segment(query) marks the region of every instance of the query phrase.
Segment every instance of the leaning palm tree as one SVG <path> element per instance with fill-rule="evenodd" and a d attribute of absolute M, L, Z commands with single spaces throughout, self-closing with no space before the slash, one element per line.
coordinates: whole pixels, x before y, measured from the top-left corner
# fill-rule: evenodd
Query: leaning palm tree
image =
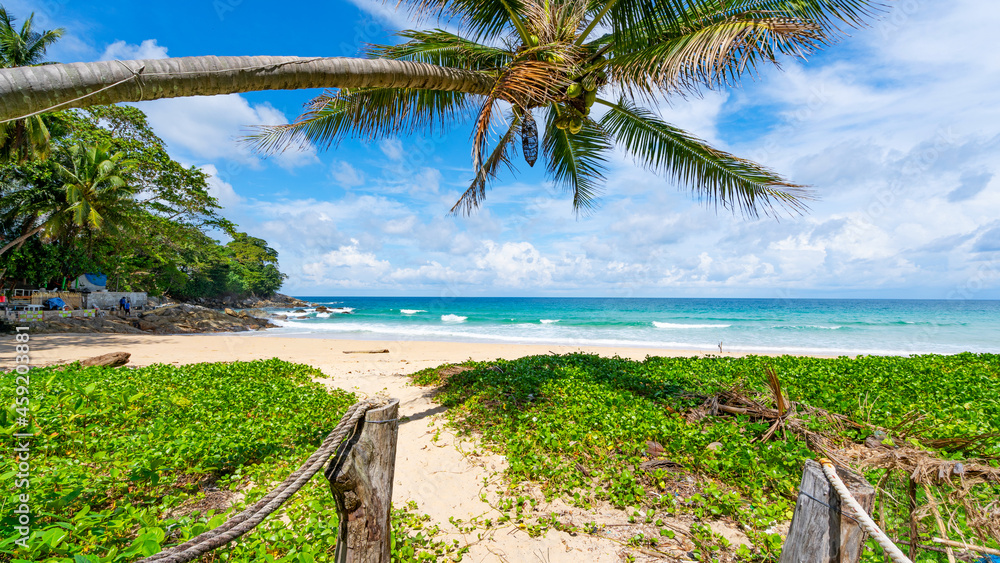
<path fill-rule="evenodd" d="M 9 68 L 31 66 L 42 64 L 47 48 L 62 35 L 63 29 L 36 31 L 33 26 L 34 14 L 30 15 L 23 23 L 19 31 L 14 25 L 15 19 L 0 5 L 0 68 Z M 40 115 L 24 118 L 0 124 L 0 162 L 23 162 L 31 158 L 46 157 L 49 151 L 49 132 Z"/>
<path fill-rule="evenodd" d="M 800 210 L 803 190 L 766 168 L 715 149 L 690 134 L 664 123 L 648 106 L 652 101 L 737 83 L 765 63 L 777 64 L 782 55 L 804 56 L 836 39 L 847 28 L 860 26 L 882 6 L 880 0 L 436 0 L 400 0 L 422 13 L 461 23 L 459 35 L 440 30 L 404 32 L 402 45 L 374 47 L 371 54 L 382 59 L 270 57 L 198 57 L 135 61 L 111 61 L 0 70 L 0 122 L 60 108 L 195 95 L 208 95 L 273 89 L 340 88 L 315 100 L 309 112 L 290 127 L 264 130 L 255 139 L 262 150 L 281 150 L 304 140 L 332 144 L 351 134 L 371 138 L 474 119 L 473 142 L 474 180 L 454 209 L 469 210 L 478 205 L 501 166 L 513 166 L 516 139 L 529 164 L 533 163 L 540 145 L 552 178 L 571 189 L 577 209 L 587 208 L 601 184 L 608 151 L 617 145 L 650 168 L 681 181 L 714 202 L 751 215 L 783 206 Z M 501 127 L 499 138 L 490 135 L 490 127 Z M 541 139 L 532 134 L 542 122 Z"/>
<path fill-rule="evenodd" d="M 45 231 L 52 239 L 63 233 L 63 226 L 67 224 L 63 217 L 69 206 L 64 189 L 56 183 L 46 182 L 25 185 L 12 182 L 0 189 L 0 234 L 0 256 L 10 250 L 15 250 L 32 237 Z"/>
<path fill-rule="evenodd" d="M 418 14 L 432 13 L 445 20 L 461 22 L 459 34 L 443 30 L 403 31 L 401 44 L 373 46 L 367 53 L 373 58 L 427 63 L 490 77 L 490 91 L 470 93 L 415 87 L 342 88 L 314 99 L 305 114 L 292 124 L 261 128 L 251 139 L 262 152 L 277 152 L 307 141 L 328 146 L 351 136 L 372 139 L 472 122 L 472 182 L 451 211 L 468 212 L 481 205 L 489 185 L 504 167 L 513 170 L 518 150 L 530 167 L 542 153 L 549 178 L 570 192 L 576 211 L 590 209 L 603 184 L 609 158 L 616 148 L 630 154 L 640 165 L 696 192 L 703 200 L 752 216 L 784 208 L 800 211 L 809 193 L 765 167 L 709 146 L 705 141 L 662 120 L 649 104 L 736 83 L 764 63 L 779 64 L 779 55 L 805 56 L 834 39 L 842 25 L 855 26 L 878 7 L 862 0 L 407 0 Z"/>

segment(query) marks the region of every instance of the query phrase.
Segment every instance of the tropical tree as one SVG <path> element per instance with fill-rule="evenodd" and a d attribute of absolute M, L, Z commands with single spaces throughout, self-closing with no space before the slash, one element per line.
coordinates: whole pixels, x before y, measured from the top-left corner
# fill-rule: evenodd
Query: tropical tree
<path fill-rule="evenodd" d="M 18 31 L 14 25 L 15 19 L 0 5 L 0 68 L 8 68 L 30 66 L 45 64 L 43 60 L 48 47 L 63 35 L 63 29 L 36 31 L 33 26 L 34 14 L 29 15 Z M 40 114 L 26 118 L 0 123 L 0 161 L 12 161 L 21 162 L 30 159 L 48 156 L 50 133 Z"/>
<path fill-rule="evenodd" d="M 14 178 L 7 169 L 0 191 L 0 234 L 0 256 L 9 251 L 18 248 L 32 237 L 48 229 L 53 234 L 64 224 L 63 215 L 69 207 L 64 188 L 43 170 L 32 169 L 28 171 L 20 171 Z"/>
<path fill-rule="evenodd" d="M 294 124 L 264 128 L 254 139 L 263 151 L 281 150 L 304 139 L 327 146 L 350 136 L 373 138 L 417 130 L 427 131 L 473 118 L 472 159 L 475 178 L 451 211 L 470 211 L 481 204 L 489 184 L 503 167 L 512 169 L 518 148 L 530 167 L 542 152 L 549 177 L 571 193 L 575 210 L 589 209 L 600 191 L 610 155 L 616 147 L 630 154 L 638 163 L 689 188 L 705 200 L 752 216 L 781 206 L 800 210 L 805 190 L 762 166 L 714 148 L 697 137 L 668 123 L 645 105 L 668 98 L 737 83 L 743 75 L 755 72 L 762 63 L 778 64 L 778 55 L 806 55 L 832 39 L 840 22 L 856 26 L 872 9 L 871 2 L 854 0 L 610 0 L 598 2 L 589 0 L 409 0 L 420 14 L 433 10 L 443 19 L 462 22 L 460 34 L 442 30 L 401 32 L 404 43 L 371 47 L 371 57 L 427 63 L 490 75 L 492 90 L 484 95 L 413 88 L 351 88 L 321 95 Z"/>
<path fill-rule="evenodd" d="M 847 28 L 859 26 L 881 6 L 878 0 L 405 0 L 417 13 L 459 23 L 461 31 L 405 31 L 403 44 L 373 47 L 369 60 L 230 57 L 199 57 L 153 61 L 116 61 L 0 71 L 0 120 L 49 109 L 164 97 L 326 86 L 340 88 L 314 100 L 308 112 L 290 126 L 265 129 L 255 139 L 262 150 L 281 150 L 307 140 L 329 145 L 352 135 L 371 138 L 452 125 L 465 118 L 473 119 L 473 182 L 453 209 L 469 211 L 479 205 L 500 168 L 513 166 L 517 140 L 529 166 L 542 151 L 550 177 L 571 191 L 576 209 L 587 209 L 600 187 L 610 149 L 616 147 L 633 155 L 638 162 L 693 189 L 706 200 L 751 215 L 781 207 L 800 209 L 803 189 L 762 166 L 715 149 L 693 135 L 663 122 L 649 106 L 666 98 L 734 84 L 766 63 L 777 64 L 781 55 L 805 56 L 836 39 Z M 489 132 L 499 126 L 498 139 Z M 28 90 L 32 95 L 8 95 Z"/>
<path fill-rule="evenodd" d="M 91 145 L 80 143 L 67 149 L 66 162 L 56 164 L 66 195 L 67 209 L 50 221 L 56 230 L 65 231 L 79 230 L 89 235 L 103 229 L 118 230 L 127 229 L 130 223 L 129 213 L 134 210 L 135 189 L 125 178 L 132 163 L 124 158 L 124 152 L 111 152 L 109 144 Z"/>

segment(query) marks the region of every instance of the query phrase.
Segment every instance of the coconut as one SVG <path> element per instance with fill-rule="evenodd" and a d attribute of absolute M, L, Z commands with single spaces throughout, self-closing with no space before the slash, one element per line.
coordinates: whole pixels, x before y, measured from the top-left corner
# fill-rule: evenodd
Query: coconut
<path fill-rule="evenodd" d="M 596 101 L 597 97 L 597 90 L 592 90 L 585 93 L 584 98 L 585 107 L 589 109 Z"/>
<path fill-rule="evenodd" d="M 583 91 L 583 87 L 578 83 L 574 82 L 568 86 L 566 91 L 566 95 L 571 98 L 578 97 Z"/>

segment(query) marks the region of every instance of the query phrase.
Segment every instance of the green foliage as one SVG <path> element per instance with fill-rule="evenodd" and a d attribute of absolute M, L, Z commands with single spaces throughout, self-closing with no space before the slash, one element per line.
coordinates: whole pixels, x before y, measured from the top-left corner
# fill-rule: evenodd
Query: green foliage
<path fill-rule="evenodd" d="M 134 561 L 220 525 L 227 517 L 258 500 L 310 456 L 356 398 L 342 390 L 330 390 L 312 381 L 318 370 L 273 359 L 265 361 L 136 368 L 43 368 L 30 371 L 30 415 L 37 438 L 31 441 L 31 501 L 33 520 L 29 551 L 15 550 L 12 514 L 7 510 L 0 521 L 0 559 L 15 561 L 90 561 L 102 563 Z M 289 522 L 273 516 L 239 542 L 215 552 L 223 561 L 238 563 L 263 560 L 292 562 L 331 561 L 338 527 L 328 485 L 317 477 L 283 506 Z M 394 556 L 404 562 L 432 560 L 439 554 L 459 552 L 458 546 L 434 539 L 440 532 L 411 506 L 393 511 Z M 10 441 L 16 428 L 15 379 L 5 377 L 0 384 L 0 428 Z M 246 495 L 230 511 L 188 509 L 215 489 Z M 4 502 L 11 507 L 19 490 L 8 488 Z M 13 473 L 6 473 L 3 480 L 12 482 Z"/>
<path fill-rule="evenodd" d="M 277 251 L 269 247 L 263 239 L 252 237 L 244 233 L 237 232 L 233 234 L 234 239 L 225 245 L 233 260 L 233 269 L 240 279 L 244 291 L 251 294 L 270 295 L 278 290 L 286 276 L 277 269 L 278 256 Z"/>
<path fill-rule="evenodd" d="M 279 289 L 285 277 L 277 268 L 277 253 L 264 241 L 236 231 L 235 225 L 218 215 L 219 203 L 208 192 L 208 177 L 201 169 L 186 167 L 171 159 L 162 140 L 154 134 L 141 110 L 125 106 L 100 106 L 47 115 L 57 156 L 44 161 L 34 160 L 0 166 L 0 235 L 4 244 L 27 234 L 39 233 L 0 255 L 0 273 L 12 282 L 28 285 L 60 285 L 64 278 L 74 279 L 81 273 L 99 271 L 108 275 L 109 288 L 190 298 L 248 294 L 267 295 Z M 87 256 L 86 264 L 57 263 L 49 255 L 77 255 L 81 252 Z M 229 245 L 222 245 L 206 233 L 212 228 L 235 238 Z"/>
<path fill-rule="evenodd" d="M 687 511 L 699 518 L 732 517 L 754 541 L 754 558 L 772 558 L 780 547 L 780 537 L 765 530 L 791 517 L 804 460 L 816 457 L 805 442 L 791 434 L 764 442 L 760 440 L 770 425 L 742 417 L 708 417 L 690 424 L 683 414 L 717 392 L 742 385 L 749 393 L 769 394 L 764 367 L 773 365 L 790 400 L 845 415 L 856 421 L 894 429 L 905 422 L 907 434 L 927 445 L 939 440 L 1000 432 L 1000 355 L 964 354 L 953 356 L 869 357 L 826 359 L 800 357 L 690 358 L 648 358 L 643 362 L 578 354 L 465 364 L 466 372 L 453 367 L 424 370 L 413 375 L 416 384 L 440 384 L 440 398 L 461 430 L 481 432 L 483 441 L 508 459 L 507 475 L 515 482 L 531 480 L 540 484 L 546 495 L 567 497 L 583 507 L 596 500 L 606 500 L 620 507 L 649 506 L 668 512 Z M 646 441 L 656 441 L 666 449 L 663 456 L 703 479 L 700 493 L 678 497 L 672 472 L 659 469 L 649 473 L 636 469 L 648 457 Z M 955 458 L 1000 456 L 1000 441 L 993 438 L 944 455 Z M 849 432 L 842 438 L 862 441 L 866 435 Z M 713 441 L 723 444 L 721 448 L 708 448 Z M 703 538 L 706 549 L 715 544 Z"/>

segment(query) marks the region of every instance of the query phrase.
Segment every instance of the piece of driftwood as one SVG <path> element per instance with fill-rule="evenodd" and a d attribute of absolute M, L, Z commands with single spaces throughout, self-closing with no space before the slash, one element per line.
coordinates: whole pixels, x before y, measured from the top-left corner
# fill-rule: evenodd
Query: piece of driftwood
<path fill-rule="evenodd" d="M 113 367 L 117 367 L 122 366 L 128 363 L 130 359 L 130 353 L 122 352 L 114 352 L 81 360 L 80 363 L 82 367 L 102 366 Z"/>
<path fill-rule="evenodd" d="M 391 399 L 386 405 L 369 410 L 363 420 L 335 454 L 325 472 L 335 499 L 339 522 L 339 530 L 334 562 L 339 563 L 390 563 L 391 520 L 390 515 L 398 426 L 399 399 Z"/>
<path fill-rule="evenodd" d="M 343 351 L 344 354 L 378 354 L 387 353 L 391 352 L 387 349 L 379 349 L 375 350 L 355 350 Z"/>
<path fill-rule="evenodd" d="M 841 512 L 841 499 L 824 474 L 820 465 L 812 460 L 807 459 L 791 525 L 783 547 L 779 563 L 855 563 L 859 561 L 866 537 L 865 533 L 857 523 L 846 511 Z M 855 498 L 868 513 L 872 511 L 875 490 L 862 476 L 839 467 L 837 472 Z"/>

